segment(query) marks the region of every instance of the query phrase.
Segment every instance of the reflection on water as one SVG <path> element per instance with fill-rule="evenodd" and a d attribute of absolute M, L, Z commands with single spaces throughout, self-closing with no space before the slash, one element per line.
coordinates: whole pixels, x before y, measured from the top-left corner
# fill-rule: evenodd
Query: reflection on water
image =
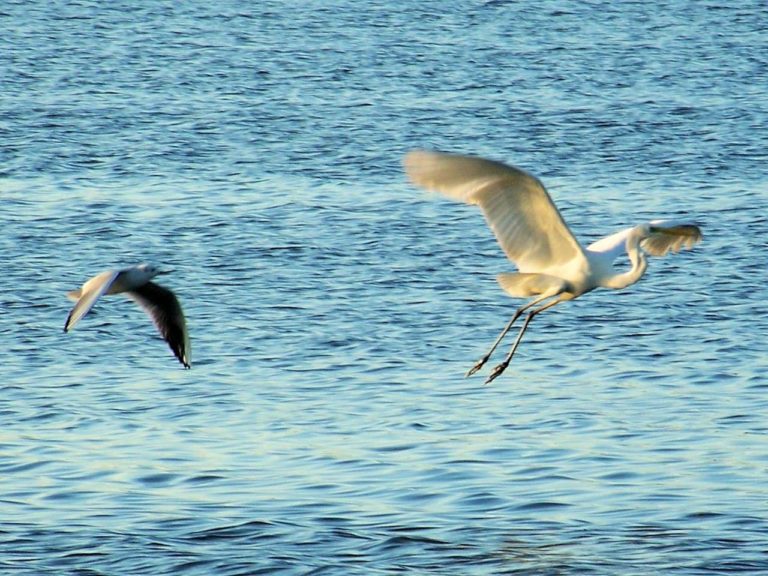
<path fill-rule="evenodd" d="M 759 72 L 765 68 L 759 3 L 602 7 L 561 3 L 412 4 L 292 6 L 272 3 L 166 6 L 147 0 L 131 7 L 13 3 L 4 8 L 9 49 L 0 54 L 9 72 L 4 87 L 0 248 L 6 257 L 0 329 L 1 567 L 14 573 L 355 574 L 412 572 L 443 574 L 711 574 L 765 571 L 766 516 L 766 303 L 761 255 L 768 232 L 762 140 L 767 118 Z M 490 386 L 463 377 L 518 304 L 497 288 L 495 274 L 512 270 L 476 210 L 423 194 L 406 183 L 399 160 L 411 147 L 436 147 L 499 158 L 540 173 L 578 237 L 585 242 L 650 217 L 692 217 L 704 228 L 704 242 L 692 252 L 652 261 L 644 281 L 623 292 L 596 291 L 539 318 L 507 372 Z M 139 308 L 119 298 L 104 299 L 66 338 L 61 331 L 69 306 L 65 292 L 99 269 L 149 260 L 175 270 L 169 280 L 187 312 L 195 353 L 193 370 L 181 370 Z"/>

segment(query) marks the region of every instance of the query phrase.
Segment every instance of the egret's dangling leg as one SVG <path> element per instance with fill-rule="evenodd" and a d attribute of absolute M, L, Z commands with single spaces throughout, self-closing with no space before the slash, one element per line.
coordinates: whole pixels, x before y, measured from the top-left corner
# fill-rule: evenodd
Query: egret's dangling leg
<path fill-rule="evenodd" d="M 520 316 L 528 306 L 527 305 L 517 309 L 512 317 L 486 354 L 474 364 L 472 368 L 469 369 L 465 375 L 465 377 L 469 377 L 479 371 L 489 359 L 492 354 L 498 346 L 501 341 L 511 328 L 514 323 Z"/>
<path fill-rule="evenodd" d="M 502 331 L 486 354 L 479 360 L 475 364 L 464 376 L 468 377 L 474 374 L 484 366 L 507 333 L 511 328 L 514 323 L 525 311 L 547 299 L 559 294 L 553 294 L 549 293 L 541 296 L 522 306 L 517 309 L 510 320 Z M 530 321 L 527 319 L 526 324 Z"/>
<path fill-rule="evenodd" d="M 529 324 L 535 315 L 557 304 L 562 301 L 562 298 L 558 298 L 544 305 L 529 312 L 513 345 L 510 351 L 502 362 L 494 368 L 484 384 L 488 384 L 501 374 L 502 374 L 509 364 L 516 351 Z"/>

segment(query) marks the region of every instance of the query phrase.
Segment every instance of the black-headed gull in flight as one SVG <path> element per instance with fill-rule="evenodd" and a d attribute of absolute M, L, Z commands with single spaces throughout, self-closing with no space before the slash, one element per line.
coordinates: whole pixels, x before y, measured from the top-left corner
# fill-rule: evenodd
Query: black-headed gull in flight
<path fill-rule="evenodd" d="M 77 302 L 70 312 L 64 327 L 65 333 L 72 329 L 93 306 L 100 296 L 123 293 L 141 306 L 152 319 L 157 328 L 179 361 L 188 369 L 191 365 L 191 351 L 188 332 L 181 305 L 173 292 L 149 281 L 162 272 L 156 267 L 150 264 L 141 264 L 129 268 L 105 271 L 87 280 L 80 289 L 69 292 L 66 296 Z"/>

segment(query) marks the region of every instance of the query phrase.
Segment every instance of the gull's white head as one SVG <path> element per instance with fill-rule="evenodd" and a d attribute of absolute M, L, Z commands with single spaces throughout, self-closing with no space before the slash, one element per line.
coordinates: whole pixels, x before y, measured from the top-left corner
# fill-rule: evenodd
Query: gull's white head
<path fill-rule="evenodd" d="M 148 263 L 143 263 L 134 267 L 130 272 L 133 277 L 137 280 L 144 280 L 145 282 L 150 280 L 156 276 L 167 272 L 161 270 L 155 265 Z"/>

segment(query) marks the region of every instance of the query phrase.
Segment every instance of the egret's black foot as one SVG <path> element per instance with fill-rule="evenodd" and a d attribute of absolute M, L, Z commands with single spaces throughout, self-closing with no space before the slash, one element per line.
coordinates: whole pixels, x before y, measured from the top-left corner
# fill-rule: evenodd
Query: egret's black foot
<path fill-rule="evenodd" d="M 491 373 L 486 380 L 484 384 L 489 384 L 496 378 L 504 372 L 507 367 L 509 363 L 505 361 L 498 365 L 493 369 Z"/>
<path fill-rule="evenodd" d="M 485 364 L 488 360 L 490 356 L 486 355 L 475 363 L 473 367 L 469 369 L 465 375 L 465 377 L 471 376 L 480 370 Z"/>

